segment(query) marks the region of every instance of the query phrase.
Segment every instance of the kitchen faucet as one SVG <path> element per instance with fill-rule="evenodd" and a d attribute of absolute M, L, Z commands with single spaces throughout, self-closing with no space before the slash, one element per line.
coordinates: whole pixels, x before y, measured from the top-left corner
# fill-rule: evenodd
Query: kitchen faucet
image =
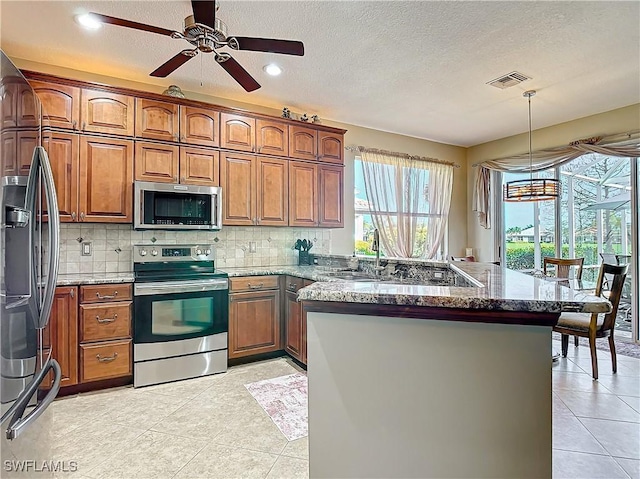
<path fill-rule="evenodd" d="M 371 247 L 371 250 L 376 252 L 376 260 L 374 269 L 376 276 L 380 275 L 382 270 L 386 269 L 380 266 L 380 243 L 379 232 L 377 228 L 373 231 L 373 239 Z"/>

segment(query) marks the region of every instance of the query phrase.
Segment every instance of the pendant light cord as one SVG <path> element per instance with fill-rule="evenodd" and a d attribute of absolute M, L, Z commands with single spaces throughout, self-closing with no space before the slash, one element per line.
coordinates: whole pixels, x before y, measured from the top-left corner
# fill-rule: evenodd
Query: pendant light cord
<path fill-rule="evenodd" d="M 536 90 L 528 90 L 523 93 L 523 97 L 524 96 L 528 98 L 528 113 L 529 135 L 529 151 L 530 173 L 530 181 L 533 182 L 532 159 L 532 128 L 531 105 L 531 97 L 536 94 Z"/>

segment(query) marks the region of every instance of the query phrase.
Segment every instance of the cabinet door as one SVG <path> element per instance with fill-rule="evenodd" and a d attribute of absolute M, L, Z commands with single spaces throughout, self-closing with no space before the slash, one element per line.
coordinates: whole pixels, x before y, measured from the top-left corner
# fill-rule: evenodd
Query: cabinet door
<path fill-rule="evenodd" d="M 319 209 L 319 226 L 324 227 L 344 227 L 343 188 L 343 167 L 322 165 L 318 165 L 319 191 L 320 200 Z"/>
<path fill-rule="evenodd" d="M 135 180 L 168 183 L 178 183 L 179 149 L 177 146 L 137 141 L 135 143 Z"/>
<path fill-rule="evenodd" d="M 291 161 L 289 165 L 289 226 L 317 226 L 318 220 L 318 166 L 315 164 Z"/>
<path fill-rule="evenodd" d="M 289 125 L 289 156 L 294 158 L 310 160 L 317 160 L 317 131 L 313 129 L 299 126 Z"/>
<path fill-rule="evenodd" d="M 16 132 L 15 131 L 2 131 L 0 138 L 0 150 L 2 170 L 2 176 L 18 176 L 18 171 L 17 149 L 16 142 Z"/>
<path fill-rule="evenodd" d="M 13 128 L 17 126 L 17 96 L 18 84 L 16 83 L 7 82 L 0 86 L 1 106 L 1 121 L 2 129 L 9 128 Z"/>
<path fill-rule="evenodd" d="M 60 216 L 61 222 L 68 222 L 77 221 L 78 217 L 78 179 L 79 173 L 79 136 L 73 133 L 51 132 L 46 134 L 44 141 L 44 146 L 48 153 L 49 159 L 51 164 Z"/>
<path fill-rule="evenodd" d="M 81 136 L 79 168 L 80 172 L 79 189 L 80 221 L 91 222 L 132 223 L 133 161 L 133 141 L 107 138 L 97 138 Z"/>
<path fill-rule="evenodd" d="M 288 138 L 288 126 L 282 122 L 270 121 L 258 119 L 256 122 L 256 132 L 257 152 L 263 154 L 282 156 L 288 156 L 289 149 Z"/>
<path fill-rule="evenodd" d="M 255 152 L 255 119 L 245 116 L 221 113 L 221 147 L 223 148 L 251 152 Z"/>
<path fill-rule="evenodd" d="M 286 296 L 285 319 L 285 342 L 284 349 L 296 359 L 301 360 L 303 348 L 302 341 L 302 312 L 301 303 L 297 302 L 297 293 L 293 292 L 287 291 L 285 295 Z"/>
<path fill-rule="evenodd" d="M 251 155 L 224 153 L 221 156 L 220 174 L 223 191 L 223 225 L 255 225 L 256 197 L 255 191 L 256 157 Z"/>
<path fill-rule="evenodd" d="M 48 120 L 50 126 L 60 128 L 75 129 L 78 127 L 80 114 L 80 88 L 54 84 L 32 80 L 30 83 L 42 103 L 43 113 Z"/>
<path fill-rule="evenodd" d="M 179 137 L 179 106 L 175 104 L 139 98 L 136 99 L 135 132 L 135 137 L 172 141 L 178 141 Z"/>
<path fill-rule="evenodd" d="M 28 175 L 32 161 L 35 147 L 39 145 L 39 131 L 28 130 L 26 131 L 17 131 L 17 147 L 18 175 Z"/>
<path fill-rule="evenodd" d="M 88 132 L 105 133 L 128 136 L 133 136 L 134 132 L 134 98 L 129 96 L 93 90 L 83 89 L 81 95 L 81 112 L 82 130 Z"/>
<path fill-rule="evenodd" d="M 78 383 L 78 303 L 77 287 L 56 287 L 54 299 L 49 322 L 43 333 L 44 338 L 43 347 L 50 345 L 53 358 L 57 360 L 61 368 L 62 375 L 61 386 L 70 386 Z"/>
<path fill-rule="evenodd" d="M 186 147 L 180 147 L 180 183 L 183 184 L 207 186 L 220 186 L 220 181 L 219 172 L 220 168 L 219 151 L 200 148 Z"/>
<path fill-rule="evenodd" d="M 216 111 L 207 109 L 185 106 L 180 106 L 180 142 L 190 144 L 213 147 L 219 147 L 220 113 Z"/>
<path fill-rule="evenodd" d="M 307 350 L 308 352 L 307 344 L 307 314 L 304 308 L 302 303 L 300 303 L 301 314 L 302 336 L 302 349 L 301 362 L 306 365 L 307 363 Z M 315 282 L 308 280 L 304 280 L 303 287 L 309 286 Z"/>
<path fill-rule="evenodd" d="M 276 351 L 281 349 L 280 340 L 279 296 L 278 289 L 256 293 L 252 292 L 246 293 L 237 293 L 230 295 L 229 320 L 229 344 L 228 355 L 229 359 Z"/>
<path fill-rule="evenodd" d="M 17 95 L 17 123 L 18 127 L 35 127 L 39 126 L 40 112 L 40 103 L 34 95 L 32 88 L 26 84 L 19 84 Z"/>
<path fill-rule="evenodd" d="M 257 225 L 280 226 L 286 226 L 288 222 L 288 160 L 274 159 L 258 158 L 257 163 Z"/>
<path fill-rule="evenodd" d="M 324 162 L 343 164 L 343 135 L 321 131 L 318 131 L 318 160 Z"/>

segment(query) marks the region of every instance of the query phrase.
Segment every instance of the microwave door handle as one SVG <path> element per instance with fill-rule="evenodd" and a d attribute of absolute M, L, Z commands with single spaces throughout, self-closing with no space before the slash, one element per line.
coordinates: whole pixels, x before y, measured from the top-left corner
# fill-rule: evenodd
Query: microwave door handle
<path fill-rule="evenodd" d="M 59 392 L 61 379 L 62 375 L 60 366 L 55 359 L 50 359 L 47 364 L 39 373 L 24 392 L 14 415 L 6 431 L 6 439 L 11 440 L 16 438 L 32 423 L 37 420 L 53 401 Z M 51 388 L 41 402 L 25 417 L 23 417 L 30 399 L 37 391 L 51 368 L 54 372 L 54 380 Z M 11 411 L 12 407 L 7 413 Z"/>
<path fill-rule="evenodd" d="M 46 151 L 41 147 L 37 147 L 40 151 L 42 175 L 44 182 L 49 224 L 48 227 L 48 266 L 46 283 L 44 287 L 43 300 L 42 306 L 39 317 L 37 328 L 44 328 L 48 322 L 54 298 L 59 266 L 60 222 L 59 212 L 55 187 L 51 166 Z"/>

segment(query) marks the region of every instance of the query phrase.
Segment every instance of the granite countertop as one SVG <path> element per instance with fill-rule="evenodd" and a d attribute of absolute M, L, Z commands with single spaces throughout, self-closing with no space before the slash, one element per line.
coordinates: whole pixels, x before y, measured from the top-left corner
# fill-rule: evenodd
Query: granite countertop
<path fill-rule="evenodd" d="M 75 273 L 59 274 L 57 280 L 57 286 L 67 286 L 85 284 L 127 283 L 130 283 L 134 281 L 134 272 L 113 272 L 111 273 Z"/>
<path fill-rule="evenodd" d="M 583 291 L 574 290 L 555 282 L 533 277 L 488 263 L 460 262 L 450 266 L 452 270 L 465 276 L 472 278 L 483 286 L 464 287 L 398 284 L 390 282 L 359 282 L 348 281 L 318 282 L 299 290 L 298 299 L 302 301 L 337 302 L 348 303 L 476 309 L 498 311 L 544 312 L 548 313 L 571 312 L 605 313 L 610 311 L 611 305 L 606 299 L 593 296 Z"/>

